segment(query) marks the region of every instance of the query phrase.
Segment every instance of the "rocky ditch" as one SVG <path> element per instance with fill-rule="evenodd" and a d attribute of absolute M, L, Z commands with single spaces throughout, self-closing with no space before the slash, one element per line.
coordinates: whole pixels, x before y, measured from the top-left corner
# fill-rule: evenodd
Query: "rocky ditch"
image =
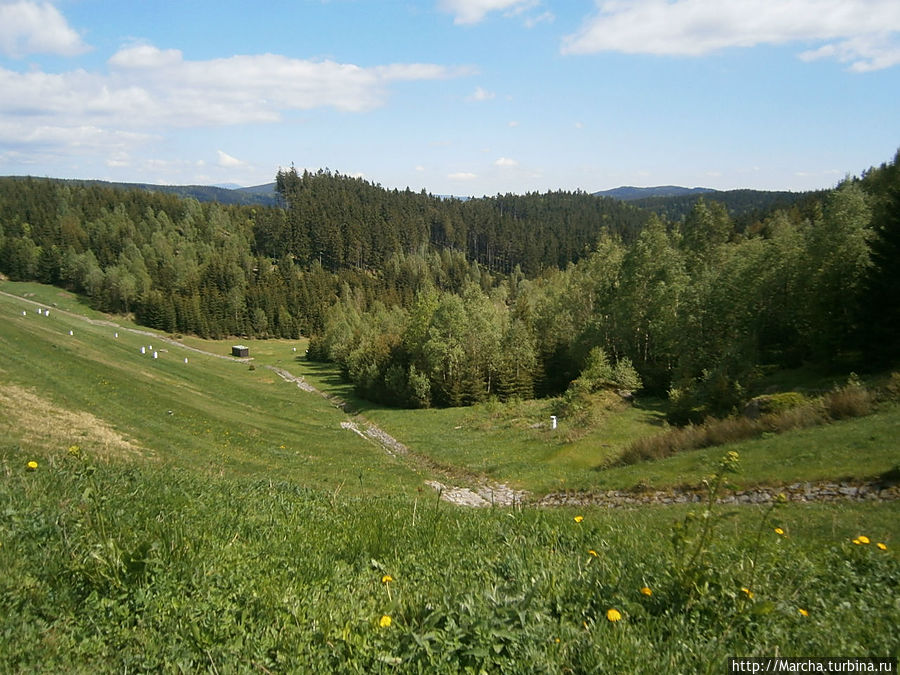
<path fill-rule="evenodd" d="M 788 502 L 797 502 L 888 501 L 900 499 L 900 484 L 881 481 L 865 482 L 823 482 L 803 482 L 777 487 L 762 486 L 741 490 L 726 490 L 716 501 L 720 504 L 769 504 L 783 495 Z M 534 502 L 537 506 L 576 506 L 593 505 L 614 508 L 660 504 L 700 503 L 706 500 L 705 490 L 701 486 L 661 491 L 643 490 L 628 491 L 614 490 L 593 492 L 571 491 L 551 493 Z"/>

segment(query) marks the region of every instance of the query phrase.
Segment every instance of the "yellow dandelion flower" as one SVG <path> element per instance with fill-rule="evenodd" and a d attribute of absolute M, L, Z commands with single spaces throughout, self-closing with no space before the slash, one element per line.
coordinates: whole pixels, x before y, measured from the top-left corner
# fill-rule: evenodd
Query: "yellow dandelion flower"
<path fill-rule="evenodd" d="M 385 575 L 381 578 L 382 583 L 386 584 L 394 581 L 393 577 L 389 575 Z"/>
<path fill-rule="evenodd" d="M 640 589 L 640 592 L 646 596 L 652 596 L 652 591 L 649 587 L 645 586 Z"/>
<path fill-rule="evenodd" d="M 804 617 L 808 617 L 809 616 L 809 612 L 805 609 L 801 608 L 798 608 L 799 613 Z"/>
<path fill-rule="evenodd" d="M 886 543 L 880 542 L 875 545 L 881 550 L 884 551 L 888 550 L 887 549 Z"/>
<path fill-rule="evenodd" d="M 607 610 L 606 615 L 607 620 L 613 623 L 622 620 L 622 615 L 617 609 L 611 608 Z"/>
<path fill-rule="evenodd" d="M 852 540 L 852 542 L 853 544 L 858 545 L 862 544 L 861 540 L 857 538 L 856 538 Z"/>
<path fill-rule="evenodd" d="M 579 523 L 580 523 L 583 521 L 584 517 L 582 515 L 578 515 L 573 518 L 574 522 Z"/>
<path fill-rule="evenodd" d="M 784 535 L 784 531 L 782 528 L 778 527 L 776 527 L 775 529 L 774 527 L 774 532 L 778 535 L 782 536 Z"/>
<path fill-rule="evenodd" d="M 752 591 L 748 588 L 747 587 L 743 587 L 740 589 L 749 599 L 753 599 L 754 595 Z"/>
<path fill-rule="evenodd" d="M 37 469 L 39 464 L 35 461 L 29 461 L 27 464 L 27 468 L 32 471 Z"/>
<path fill-rule="evenodd" d="M 390 627 L 392 623 L 392 618 L 388 615 L 383 615 L 379 621 L 379 627 L 385 628 Z"/>
<path fill-rule="evenodd" d="M 866 536 L 861 534 L 858 538 L 858 539 L 861 544 L 868 544 L 870 543 L 870 539 Z"/>
<path fill-rule="evenodd" d="M 599 557 L 598 554 L 595 550 L 591 549 L 589 549 L 588 552 L 592 557 Z"/>

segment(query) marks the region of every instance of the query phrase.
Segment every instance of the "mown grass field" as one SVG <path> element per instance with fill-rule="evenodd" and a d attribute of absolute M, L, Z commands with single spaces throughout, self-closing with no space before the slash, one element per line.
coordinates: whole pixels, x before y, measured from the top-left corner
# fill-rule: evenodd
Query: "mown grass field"
<path fill-rule="evenodd" d="M 206 473 L 255 476 L 266 475 L 324 489 L 380 494 L 396 490 L 411 492 L 421 482 L 411 471 L 375 446 L 339 426 L 345 416 L 320 397 L 304 393 L 265 368 L 250 370 L 248 364 L 207 356 L 124 330 L 132 325 L 117 319 L 123 328 L 92 324 L 67 315 L 48 304 L 50 317 L 39 316 L 33 305 L 0 294 L 0 379 L 6 444 L 22 444 L 52 455 L 61 445 L 77 444 L 92 455 L 134 455 Z M 72 302 L 55 290 L 28 284 L 39 291 L 31 300 Z M 60 430 L 71 427 L 62 412 L 78 413 L 85 420 L 60 437 Z M 141 347 L 153 347 L 160 357 L 140 353 Z M 16 405 L 28 394 L 30 405 Z M 1 284 L 0 290 L 24 285 Z"/>
<path fill-rule="evenodd" d="M 150 338 L 65 316 L 49 303 L 103 320 L 54 288 L 0 282 L 0 291 L 32 294 L 51 308 L 51 317 L 39 317 L 32 306 L 0 294 L 0 380 L 3 434 L 0 451 L 0 672 L 723 672 L 728 655 L 899 656 L 900 507 L 895 503 L 793 504 L 776 507 L 649 507 L 641 509 L 464 509 L 440 501 L 409 466 L 339 425 L 348 415 L 263 368 L 275 363 L 352 399 L 331 370 L 297 360 L 304 343 L 251 341 L 255 367 L 166 346 L 156 361 L 138 351 Z M 541 403 L 435 411 L 394 411 L 351 402 L 414 450 L 441 462 L 539 490 L 558 485 L 627 487 L 643 480 L 658 486 L 700 482 L 732 446 L 692 452 L 650 464 L 599 471 L 593 468 L 634 434 L 658 428 L 659 409 L 640 407 L 568 443 L 535 424 L 547 417 Z M 740 445 L 741 473 L 727 475 L 734 482 L 774 482 L 789 477 L 877 475 L 897 464 L 897 409 L 888 407 L 873 416 Z M 229 343 L 185 339 L 186 344 L 227 355 Z"/>

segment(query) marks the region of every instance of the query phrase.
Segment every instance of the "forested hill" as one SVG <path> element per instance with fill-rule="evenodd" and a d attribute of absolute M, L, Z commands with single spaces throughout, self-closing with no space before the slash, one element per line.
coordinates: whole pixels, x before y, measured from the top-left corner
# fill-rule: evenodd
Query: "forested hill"
<path fill-rule="evenodd" d="M 822 199 L 827 191 L 803 192 L 775 191 L 762 191 L 746 189 L 724 191 L 708 190 L 679 194 L 656 195 L 635 197 L 628 200 L 630 204 L 653 212 L 670 222 L 679 222 L 684 220 L 700 198 L 708 202 L 716 202 L 723 205 L 740 230 L 776 209 L 785 209 L 795 205 L 803 206 Z"/>
<path fill-rule="evenodd" d="M 547 268 L 562 267 L 581 258 L 592 248 L 603 230 L 631 242 L 648 220 L 649 213 L 613 199 L 598 198 L 583 192 L 554 192 L 496 196 L 465 200 L 441 198 L 423 192 L 388 190 L 364 180 L 326 171 L 297 173 L 294 169 L 278 173 L 276 185 L 287 206 L 287 219 L 263 235 L 261 249 L 270 256 L 288 252 L 302 260 L 318 259 L 327 269 L 379 267 L 395 252 L 413 253 L 427 246 L 466 253 L 466 257 L 494 271 L 509 272 L 518 266 L 528 276 Z"/>
<path fill-rule="evenodd" d="M 104 187 L 120 190 L 139 190 L 173 195 L 183 198 L 192 198 L 202 202 L 217 202 L 224 205 L 247 205 L 278 206 L 278 199 L 274 183 L 251 187 L 230 189 L 225 187 L 198 185 L 163 185 L 140 183 L 125 183 L 94 180 L 66 179 L 52 179 L 52 180 L 76 185 Z M 27 180 L 31 177 L 8 176 L 10 177 L 0 177 L 0 180 Z"/>
<path fill-rule="evenodd" d="M 15 280 L 39 280 L 83 293 L 98 310 L 133 313 L 140 322 L 157 329 L 202 335 L 315 336 L 313 353 L 337 362 L 362 395 L 404 405 L 460 404 L 488 398 L 564 392 L 574 379 L 586 391 L 603 382 L 641 382 L 658 392 L 679 391 L 688 410 L 704 410 L 705 400 L 736 406 L 759 365 L 796 365 L 805 361 L 826 363 L 863 354 L 886 363 L 897 358 L 900 302 L 896 270 L 900 260 L 900 170 L 897 159 L 797 207 L 774 211 L 742 228 L 722 204 L 707 196 L 696 201 L 683 219 L 661 218 L 623 202 L 579 192 L 509 195 L 463 201 L 383 188 L 366 181 L 324 171 L 313 173 L 280 172 L 276 181 L 284 207 L 229 206 L 161 193 L 42 179 L 0 179 L 0 272 Z"/>

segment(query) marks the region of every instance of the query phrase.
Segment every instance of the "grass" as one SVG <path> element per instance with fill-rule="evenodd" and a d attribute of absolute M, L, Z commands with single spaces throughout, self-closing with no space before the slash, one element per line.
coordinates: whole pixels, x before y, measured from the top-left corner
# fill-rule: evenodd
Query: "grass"
<path fill-rule="evenodd" d="M 21 300 L 0 295 L 0 603 L 0 672 L 600 672 L 721 672 L 729 655 L 898 656 L 900 615 L 894 591 L 899 574 L 900 505 L 893 503 L 784 505 L 773 511 L 750 507 L 651 507 L 640 509 L 459 509 L 421 488 L 424 477 L 339 425 L 348 417 L 325 400 L 281 380 L 262 365 L 281 365 L 347 400 L 413 449 L 461 471 L 476 471 L 534 489 L 695 484 L 714 468 L 724 449 L 702 450 L 643 465 L 599 470 L 637 435 L 660 428 L 661 406 L 651 401 L 605 417 L 597 427 L 572 433 L 547 428 L 551 401 L 424 411 L 392 410 L 358 401 L 330 367 L 298 360 L 303 341 L 250 341 L 254 371 L 248 364 L 210 357 L 153 339 L 159 359 L 138 352 L 151 338 L 124 330 L 134 326 L 115 316 L 121 330 L 55 312 L 41 318 Z M 868 417 L 731 446 L 741 452 L 744 482 L 779 482 L 792 478 L 874 475 L 896 465 L 897 405 Z M 0 291 L 22 293 L 93 319 L 108 320 L 47 286 L 0 283 Z M 227 355 L 232 341 L 184 340 L 187 345 Z"/>
<path fill-rule="evenodd" d="M 17 452 L 0 451 L 0 568 L 0 669 L 17 672 L 211 671 L 216 672 L 592 672 L 720 672 L 729 655 L 897 655 L 900 646 L 893 590 L 900 567 L 895 552 L 900 519 L 897 504 L 787 506 L 772 515 L 751 507 L 727 511 L 690 574 L 679 572 L 682 559 L 669 542 L 673 525 L 688 514 L 682 507 L 613 512 L 598 510 L 465 510 L 437 501 L 436 496 L 355 498 L 300 488 L 294 483 L 255 478 L 211 476 L 152 463 L 123 466 L 64 453 L 28 472 Z M 624 617 L 614 624 L 605 617 L 614 608 Z M 862 533 L 872 540 L 865 546 L 850 543 Z M 752 601 L 740 588 L 752 588 Z"/>
<path fill-rule="evenodd" d="M 605 489 L 642 484 L 656 488 L 697 483 L 697 477 L 707 473 L 712 462 L 726 450 L 739 451 L 744 471 L 733 479 L 740 486 L 760 484 L 779 485 L 803 481 L 875 478 L 896 468 L 900 462 L 896 440 L 900 434 L 900 405 L 892 404 L 869 416 L 836 422 L 827 426 L 809 428 L 728 445 L 681 453 L 662 460 L 612 468 L 597 473 L 596 486 Z"/>
<path fill-rule="evenodd" d="M 209 473 L 227 473 L 231 475 L 274 475 L 306 485 L 332 490 L 341 489 L 369 494 L 386 490 L 414 490 L 421 480 L 410 470 L 376 446 L 341 428 L 345 415 L 319 397 L 305 393 L 265 369 L 250 370 L 246 364 L 210 357 L 160 342 L 154 346 L 160 358 L 139 352 L 153 339 L 106 325 L 94 325 L 51 309 L 50 317 L 40 317 L 24 303 L 0 294 L 0 351 L 4 356 L 0 372 L 0 403 L 5 414 L 5 436 L 8 442 L 52 454 L 60 448 L 59 425 L 43 419 L 36 410 L 61 410 L 86 419 L 86 427 L 74 427 L 66 445 L 79 444 L 94 455 L 108 455 L 111 451 L 100 432 L 113 433 L 156 460 Z M 124 329 L 130 324 L 117 319 Z"/>

